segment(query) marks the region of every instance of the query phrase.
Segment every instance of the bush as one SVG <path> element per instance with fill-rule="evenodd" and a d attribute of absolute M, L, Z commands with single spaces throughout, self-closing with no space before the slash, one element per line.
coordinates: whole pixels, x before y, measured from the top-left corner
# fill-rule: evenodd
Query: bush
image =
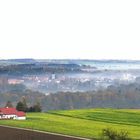
<path fill-rule="evenodd" d="M 107 129 L 103 129 L 102 132 L 102 138 L 100 139 L 105 140 L 130 140 L 130 138 L 128 136 L 128 132 L 123 130 L 122 130 L 119 132 L 117 132 L 117 131 L 110 128 L 105 128 Z"/>

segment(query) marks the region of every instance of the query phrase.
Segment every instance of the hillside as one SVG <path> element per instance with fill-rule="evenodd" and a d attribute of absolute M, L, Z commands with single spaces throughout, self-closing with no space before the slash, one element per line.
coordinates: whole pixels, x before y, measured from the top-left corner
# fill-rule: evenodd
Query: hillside
<path fill-rule="evenodd" d="M 86 109 L 84 110 L 80 110 L 60 111 L 53 111 L 46 113 L 39 113 L 27 114 L 27 120 L 25 121 L 17 121 L 13 120 L 7 121 L 6 120 L 0 121 L 0 125 L 1 124 L 20 127 L 25 128 L 35 129 L 39 130 L 52 132 L 83 137 L 92 138 L 99 138 L 101 133 L 102 129 L 110 127 L 119 131 L 120 130 L 124 130 L 128 131 L 130 137 L 134 139 L 140 139 L 139 133 L 140 131 L 140 110 L 134 110 L 108 109 Z"/>

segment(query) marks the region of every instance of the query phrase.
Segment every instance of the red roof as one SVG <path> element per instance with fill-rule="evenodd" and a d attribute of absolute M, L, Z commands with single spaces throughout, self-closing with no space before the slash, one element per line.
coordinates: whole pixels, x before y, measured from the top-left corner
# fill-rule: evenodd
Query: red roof
<path fill-rule="evenodd" d="M 26 115 L 24 112 L 20 111 L 18 111 L 16 115 L 19 117 L 27 116 Z"/>
<path fill-rule="evenodd" d="M 11 108 L 5 107 L 7 108 L 0 108 L 0 114 L 9 115 L 18 115 L 16 116 L 21 117 L 25 116 L 27 115 L 23 112 L 22 111 L 18 111 L 14 108 Z"/>

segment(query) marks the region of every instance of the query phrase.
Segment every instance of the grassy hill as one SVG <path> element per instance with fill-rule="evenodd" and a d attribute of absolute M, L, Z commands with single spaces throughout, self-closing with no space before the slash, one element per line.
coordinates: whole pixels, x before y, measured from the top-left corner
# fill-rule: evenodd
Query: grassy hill
<path fill-rule="evenodd" d="M 140 110 L 127 109 L 83 109 L 85 110 L 80 110 L 60 111 L 53 111 L 46 113 L 31 113 L 27 114 L 27 119 L 26 121 L 6 120 L 1 120 L 0 123 L 1 124 L 20 127 L 34 129 L 45 131 L 53 132 L 77 136 L 91 138 L 99 138 L 103 128 L 112 128 L 119 131 L 120 130 L 127 130 L 129 134 L 130 137 L 134 139 L 140 139 Z"/>

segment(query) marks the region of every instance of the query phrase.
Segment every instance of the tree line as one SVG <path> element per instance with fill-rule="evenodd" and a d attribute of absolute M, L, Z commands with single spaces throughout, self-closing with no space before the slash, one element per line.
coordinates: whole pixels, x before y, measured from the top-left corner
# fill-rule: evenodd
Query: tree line
<path fill-rule="evenodd" d="M 25 98 L 24 97 L 20 100 L 22 101 L 20 101 L 16 104 L 16 108 L 18 111 L 29 112 L 41 112 L 42 110 L 42 108 L 39 102 L 37 102 L 33 105 L 32 106 L 28 106 Z M 6 107 L 10 107 L 8 108 L 13 107 L 13 105 L 11 101 L 8 101 L 5 106 Z"/>

